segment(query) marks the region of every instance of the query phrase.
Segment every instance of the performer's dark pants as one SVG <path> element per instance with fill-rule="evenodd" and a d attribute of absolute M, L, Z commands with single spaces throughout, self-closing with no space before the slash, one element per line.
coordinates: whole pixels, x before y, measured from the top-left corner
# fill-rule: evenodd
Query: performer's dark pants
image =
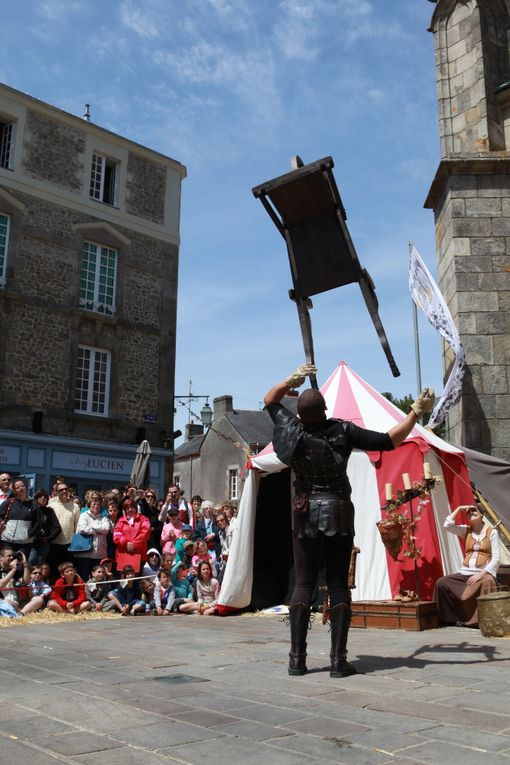
<path fill-rule="evenodd" d="M 315 538 L 307 537 L 293 539 L 293 546 L 296 581 L 290 604 L 304 603 L 309 606 L 312 602 L 312 597 L 318 574 L 321 556 L 321 548 L 323 549 L 326 568 L 326 577 L 331 607 L 341 604 L 350 605 L 351 599 L 348 584 L 348 577 L 353 539 L 351 535 L 336 534 L 328 537 L 319 532 Z"/>

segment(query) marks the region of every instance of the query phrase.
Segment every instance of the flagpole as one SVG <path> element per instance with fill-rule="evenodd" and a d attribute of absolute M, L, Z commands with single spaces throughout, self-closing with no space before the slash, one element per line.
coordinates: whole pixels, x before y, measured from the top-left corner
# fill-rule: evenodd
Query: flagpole
<path fill-rule="evenodd" d="M 417 394 L 419 395 L 422 389 L 421 368 L 420 351 L 418 321 L 417 308 L 416 303 L 412 299 L 413 315 L 414 338 L 415 352 L 416 373 L 417 385 Z M 411 253 L 413 243 L 409 241 L 409 252 Z"/>

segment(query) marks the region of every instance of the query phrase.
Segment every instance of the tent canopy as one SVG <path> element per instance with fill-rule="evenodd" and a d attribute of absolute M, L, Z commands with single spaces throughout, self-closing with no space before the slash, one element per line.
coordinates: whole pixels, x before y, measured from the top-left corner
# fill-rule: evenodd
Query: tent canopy
<path fill-rule="evenodd" d="M 367 453 L 353 450 L 348 465 L 348 474 L 352 488 L 352 500 L 356 509 L 356 531 L 355 544 L 362 549 L 357 562 L 356 588 L 353 592 L 353 600 L 378 600 L 392 598 L 402 589 L 417 590 L 423 599 L 430 599 L 435 581 L 439 576 L 457 571 L 462 561 L 462 551 L 458 539 L 444 530 L 444 522 L 452 507 L 473 502 L 473 495 L 462 448 L 451 445 L 420 425 L 416 425 L 403 444 L 393 451 Z M 429 462 L 434 476 L 440 478 L 431 493 L 431 500 L 423 509 L 417 529 L 417 545 L 423 549 L 415 570 L 414 562 L 402 555 L 397 563 L 386 553 L 375 523 L 381 518 L 381 509 L 385 504 L 385 485 L 391 482 L 394 494 L 404 488 L 402 474 L 409 473 L 412 482 L 424 480 L 424 461 Z M 361 427 L 386 433 L 407 416 L 353 371 L 345 362 L 341 362 L 320 389 L 326 400 L 328 417 L 350 420 Z M 238 525 L 219 601 L 227 607 L 241 608 L 248 605 L 252 579 L 253 551 L 250 547 L 255 521 L 257 493 L 257 481 L 262 480 L 251 471 L 244 488 L 239 512 Z M 251 459 L 251 465 L 263 474 L 281 471 L 288 467 L 276 457 L 271 443 Z M 279 508 L 280 512 L 289 512 L 289 508 Z M 417 499 L 412 510 L 417 511 Z"/>

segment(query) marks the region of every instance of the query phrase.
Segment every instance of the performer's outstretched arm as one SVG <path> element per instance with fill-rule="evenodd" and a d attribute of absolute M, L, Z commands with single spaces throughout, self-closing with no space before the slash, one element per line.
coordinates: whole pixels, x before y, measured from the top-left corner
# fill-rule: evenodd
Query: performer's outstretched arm
<path fill-rule="evenodd" d="M 288 394 L 291 389 L 288 385 L 286 379 L 274 385 L 270 389 L 265 395 L 263 400 L 266 406 L 272 404 L 280 403 L 283 398 Z"/>
<path fill-rule="evenodd" d="M 404 420 L 403 420 L 394 427 L 388 433 L 395 447 L 399 446 L 409 434 L 421 416 L 425 413 L 431 411 L 434 405 L 435 399 L 434 391 L 430 388 L 425 388 L 419 395 L 415 402 L 411 405 L 411 410 Z"/>
<path fill-rule="evenodd" d="M 288 394 L 290 390 L 300 387 L 304 382 L 307 376 L 315 375 L 317 371 L 316 367 L 311 364 L 304 364 L 298 368 L 284 380 L 271 387 L 264 397 L 264 405 L 280 403 L 283 398 Z"/>

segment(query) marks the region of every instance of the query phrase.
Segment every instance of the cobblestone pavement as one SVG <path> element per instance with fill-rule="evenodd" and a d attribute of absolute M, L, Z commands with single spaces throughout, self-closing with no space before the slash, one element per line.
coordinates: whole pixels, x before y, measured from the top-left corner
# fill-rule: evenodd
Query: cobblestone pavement
<path fill-rule="evenodd" d="M 321 623 L 314 624 L 309 636 L 309 674 L 292 678 L 287 675 L 288 630 L 278 617 L 259 617 L 248 615 L 223 619 L 197 616 L 143 617 L 49 624 L 22 625 L 0 630 L 0 761 L 44 765 L 60 762 L 114 765 L 155 765 L 172 762 L 214 765 L 294 765 L 324 761 L 348 764 L 429 763 L 510 765 L 510 640 L 485 639 L 478 631 L 459 628 L 415 632 L 352 629 L 349 654 L 361 674 L 345 679 L 331 679 L 327 670 L 329 633 Z"/>

